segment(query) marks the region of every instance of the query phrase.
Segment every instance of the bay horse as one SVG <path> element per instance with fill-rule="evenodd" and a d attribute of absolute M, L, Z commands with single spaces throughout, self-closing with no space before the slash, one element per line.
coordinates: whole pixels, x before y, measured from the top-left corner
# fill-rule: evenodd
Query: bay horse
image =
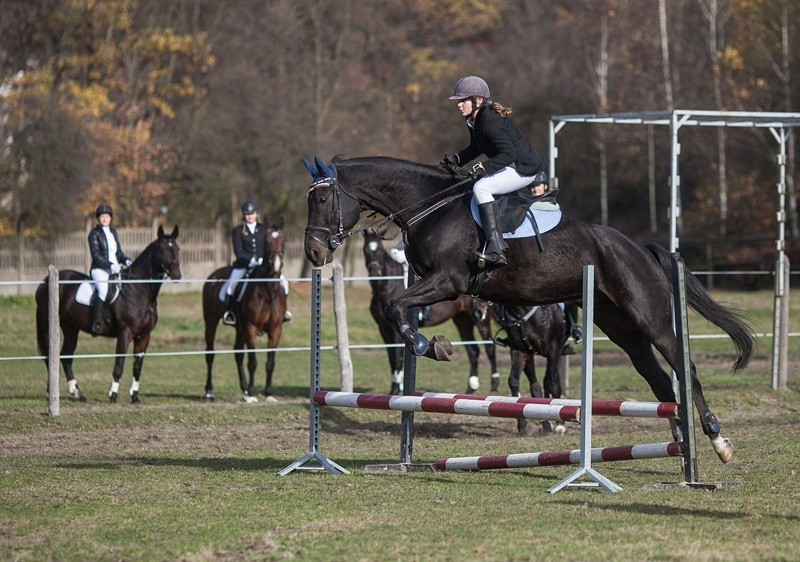
<path fill-rule="evenodd" d="M 123 279 L 130 281 L 142 279 L 143 283 L 122 283 L 118 297 L 105 308 L 100 336 L 116 339 L 116 355 L 112 375 L 113 379 L 108 395 L 112 403 L 117 401 L 119 382 L 123 372 L 125 359 L 129 345 L 133 341 L 133 376 L 129 393 L 134 404 L 140 402 L 139 385 L 144 356 L 149 344 L 151 333 L 158 321 L 157 298 L 164 278 L 181 279 L 179 258 L 180 250 L 176 240 L 179 232 L 177 224 L 170 235 L 164 233 L 163 227 L 159 226 L 156 240 L 150 243 L 132 263 Z M 59 284 L 59 319 L 63 337 L 61 352 L 61 363 L 65 371 L 69 394 L 81 401 L 87 400 L 77 384 L 72 367 L 72 356 L 77 346 L 80 331 L 91 333 L 91 307 L 76 300 L 80 285 L 76 283 Z M 48 312 L 49 289 L 46 280 L 35 291 L 37 339 L 40 354 L 44 355 L 46 365 L 49 347 Z M 72 270 L 62 270 L 59 276 L 62 281 L 92 281 L 88 275 Z M 109 300 L 113 293 L 109 288 Z"/>
<path fill-rule="evenodd" d="M 266 366 L 266 380 L 263 392 L 268 401 L 274 401 L 272 379 L 275 366 L 275 350 L 280 342 L 287 305 L 287 298 L 280 281 L 283 264 L 283 255 L 285 243 L 283 218 L 267 227 L 264 261 L 250 272 L 249 276 L 242 279 L 237 287 L 236 295 L 244 283 L 242 298 L 234 304 L 235 330 L 234 357 L 244 402 L 257 403 L 254 378 L 257 366 L 256 349 L 256 337 L 266 332 L 268 348 Z M 224 310 L 224 304 L 219 298 L 220 289 L 228 278 L 231 270 L 230 266 L 214 270 L 203 285 L 202 302 L 205 331 L 207 376 L 204 394 L 206 400 L 215 400 L 212 379 L 213 364 L 215 359 L 214 346 L 217 327 Z M 247 348 L 249 381 L 245 374 L 243 363 L 245 346 Z M 255 280 L 262 279 L 267 281 L 248 281 L 248 277 Z"/>
<path fill-rule="evenodd" d="M 501 341 L 510 348 L 511 365 L 508 383 L 511 395 L 515 397 L 520 397 L 520 374 L 524 372 L 528 380 L 531 397 L 561 398 L 562 393 L 560 372 L 561 356 L 569 336 L 563 308 L 557 304 L 526 306 L 504 305 L 493 302 L 493 316 L 508 336 Z M 546 358 L 545 375 L 543 379 L 544 389 L 536 377 L 534 358 L 537 354 Z M 532 434 L 526 419 L 517 419 L 517 426 L 519 433 L 525 435 Z M 539 423 L 546 434 L 554 430 L 549 421 L 543 420 Z M 562 434 L 566 431 L 563 422 L 559 422 L 555 429 L 555 433 Z"/>
<path fill-rule="evenodd" d="M 380 235 L 371 231 L 365 231 L 363 253 L 370 280 L 372 295 L 370 305 L 370 312 L 378 327 L 384 343 L 388 345 L 402 343 L 402 338 L 386 314 L 386 305 L 404 289 L 404 282 L 400 279 L 375 279 L 379 277 L 404 277 L 404 267 L 385 250 Z M 419 327 L 429 327 L 438 325 L 452 319 L 457 328 L 462 341 L 475 341 L 475 328 L 483 340 L 491 340 L 491 315 L 488 303 L 465 295 L 461 295 L 454 300 L 436 303 L 427 308 L 419 321 Z M 391 385 L 390 394 L 401 394 L 402 373 L 404 360 L 404 347 L 386 347 L 391 371 Z M 470 366 L 466 393 L 475 393 L 479 388 L 478 368 L 480 351 L 477 344 L 472 343 L 465 346 Z M 497 391 L 499 387 L 499 375 L 497 368 L 494 343 L 487 343 L 484 348 L 491 367 L 491 391 Z"/>
<path fill-rule="evenodd" d="M 437 167 L 388 157 L 339 158 L 327 165 L 316 156 L 314 164 L 302 159 L 313 180 L 306 193 L 308 214 L 304 243 L 306 255 L 314 266 L 322 266 L 332 260 L 333 252 L 359 221 L 361 210 L 371 210 L 389 218 L 406 233 L 408 262 L 421 279 L 395 298 L 387 309 L 391 320 L 412 353 L 444 361 L 453 353 L 449 340 L 439 335 L 429 341 L 405 321 L 408 307 L 421 307 L 467 294 L 503 304 L 528 306 L 568 302 L 580 304 L 582 296 L 582 266 L 588 264 L 595 266 L 595 324 L 628 355 L 634 367 L 647 382 L 658 401 L 675 402 L 670 376 L 661 367 L 652 348 L 678 373 L 678 346 L 672 327 L 670 274 L 672 268 L 669 251 L 655 244 L 642 245 L 614 229 L 565 217 L 551 230 L 542 235 L 543 251 L 530 239 L 508 239 L 507 266 L 485 270 L 478 267 L 478 253 L 484 241 L 483 231 L 471 217 L 469 196 L 473 181 L 455 183 L 451 174 Z M 687 304 L 729 335 L 737 351 L 733 371 L 747 366 L 755 344 L 753 331 L 741 317 L 712 299 L 692 273 L 686 271 Z M 693 363 L 690 368 L 695 401 L 703 430 L 722 462 L 728 462 L 733 456 L 733 444 L 720 435 L 720 422 L 708 407 Z M 680 424 L 672 422 L 673 437 L 681 438 Z"/>

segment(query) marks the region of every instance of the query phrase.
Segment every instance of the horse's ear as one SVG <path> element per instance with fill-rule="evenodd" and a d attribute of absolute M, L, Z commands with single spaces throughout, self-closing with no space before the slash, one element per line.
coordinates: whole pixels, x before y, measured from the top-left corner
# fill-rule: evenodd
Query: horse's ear
<path fill-rule="evenodd" d="M 311 162 L 304 157 L 306 156 L 302 156 L 301 158 L 302 162 L 309 173 L 312 177 L 312 178 L 316 179 L 318 172 L 317 170 Z"/>
<path fill-rule="evenodd" d="M 178 225 L 176 224 L 170 236 L 171 238 L 175 239 L 178 237 L 179 231 Z"/>
<path fill-rule="evenodd" d="M 160 224 L 157 231 L 157 235 L 158 239 L 160 239 L 164 238 L 164 232 L 162 224 L 161 226 Z"/>

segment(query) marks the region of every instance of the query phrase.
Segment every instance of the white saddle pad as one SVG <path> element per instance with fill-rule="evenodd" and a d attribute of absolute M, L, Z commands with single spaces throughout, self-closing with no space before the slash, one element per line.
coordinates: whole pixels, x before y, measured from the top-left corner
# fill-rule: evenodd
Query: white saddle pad
<path fill-rule="evenodd" d="M 540 234 L 548 231 L 552 229 L 559 223 L 562 216 L 560 208 L 557 204 L 534 202 L 529 209 L 536 219 Z M 527 215 L 523 222 L 513 233 L 509 232 L 503 232 L 503 239 L 512 239 L 536 236 L 530 219 Z M 476 223 L 482 227 L 480 216 L 476 199 L 473 197 L 471 201 L 471 213 Z"/>
<path fill-rule="evenodd" d="M 79 286 L 78 290 L 76 294 L 76 301 L 80 304 L 90 306 L 92 296 L 94 292 L 94 289 L 92 285 L 89 281 L 83 281 Z"/>

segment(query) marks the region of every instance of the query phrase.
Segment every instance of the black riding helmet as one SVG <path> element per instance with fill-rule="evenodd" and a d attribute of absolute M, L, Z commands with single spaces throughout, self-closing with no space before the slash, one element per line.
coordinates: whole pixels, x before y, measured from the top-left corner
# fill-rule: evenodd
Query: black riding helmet
<path fill-rule="evenodd" d="M 101 204 L 101 205 L 97 207 L 95 214 L 95 215 L 98 219 L 101 214 L 108 214 L 113 217 L 113 211 L 112 207 L 106 204 Z"/>
<path fill-rule="evenodd" d="M 246 200 L 241 206 L 241 210 L 243 214 L 247 214 L 256 213 L 258 210 L 258 206 L 254 201 L 250 200 Z"/>

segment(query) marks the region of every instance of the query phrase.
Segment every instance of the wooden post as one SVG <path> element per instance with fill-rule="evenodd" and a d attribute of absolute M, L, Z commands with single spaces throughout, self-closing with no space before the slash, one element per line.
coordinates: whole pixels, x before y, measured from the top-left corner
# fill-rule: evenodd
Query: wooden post
<path fill-rule="evenodd" d="M 338 262 L 333 265 L 333 281 L 334 313 L 336 325 L 337 344 L 340 372 L 340 388 L 342 392 L 353 392 L 353 368 L 349 348 L 349 339 L 347 321 L 347 316 L 345 296 L 343 266 Z"/>
<path fill-rule="evenodd" d="M 48 364 L 48 415 L 54 417 L 60 415 L 59 365 L 60 361 L 59 353 L 60 345 L 59 304 L 59 271 L 52 265 L 48 266 L 48 323 L 49 335 Z"/>

